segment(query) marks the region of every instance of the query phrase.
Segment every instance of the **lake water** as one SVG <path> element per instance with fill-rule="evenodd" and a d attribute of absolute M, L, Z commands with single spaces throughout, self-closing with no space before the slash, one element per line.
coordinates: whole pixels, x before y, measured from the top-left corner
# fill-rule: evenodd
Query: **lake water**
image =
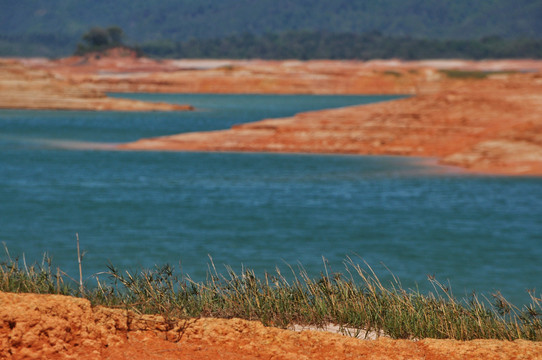
<path fill-rule="evenodd" d="M 210 254 L 219 271 L 224 263 L 239 271 L 244 266 L 262 272 L 302 264 L 312 277 L 323 271 L 322 256 L 327 259 L 332 270 L 343 273 L 343 262 L 347 256 L 366 260 L 386 282 L 391 279 L 382 263 L 401 279 L 404 287 L 419 287 L 423 292 L 432 289 L 426 278 L 429 273 L 444 282 L 449 280 L 456 296 L 462 297 L 474 290 L 489 295 L 498 289 L 517 305 L 527 301 L 526 289 L 542 290 L 542 178 L 474 176 L 450 169 L 430 166 L 424 159 L 392 157 L 338 156 L 232 153 L 121 152 L 108 149 L 109 145 L 145 137 L 192 131 L 229 128 L 232 124 L 290 115 L 302 111 L 387 100 L 393 97 L 326 96 L 185 95 L 134 94 L 121 96 L 196 105 L 199 111 L 180 113 L 113 113 L 0 110 L 0 240 L 6 243 L 12 257 L 25 255 L 27 262 L 37 261 L 45 251 L 53 257 L 54 263 L 74 277 L 77 273 L 75 233 L 79 234 L 82 248 L 87 251 L 83 264 L 85 277 L 104 270 L 109 260 L 118 267 L 135 270 L 159 264 L 181 264 L 184 272 L 199 280 L 204 279 Z"/>

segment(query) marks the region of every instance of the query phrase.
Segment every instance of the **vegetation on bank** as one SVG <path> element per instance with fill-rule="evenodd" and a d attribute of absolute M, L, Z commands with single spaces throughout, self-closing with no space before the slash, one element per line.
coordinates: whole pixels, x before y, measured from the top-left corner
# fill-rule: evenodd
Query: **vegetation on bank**
<path fill-rule="evenodd" d="M 219 58 L 242 59 L 258 58 L 265 59 L 355 59 L 361 60 L 398 58 L 408 60 L 447 58 L 478 59 L 527 58 L 542 59 L 542 39 L 487 37 L 479 39 L 450 40 L 442 39 L 425 39 L 406 36 L 389 36 L 375 31 L 362 34 L 350 33 L 335 33 L 316 31 L 292 31 L 259 35 L 248 34 L 180 41 L 165 38 L 151 41 L 138 41 L 128 46 L 124 40 L 124 31 L 117 26 L 105 28 L 93 27 L 82 36 L 75 51 L 76 55 L 102 51 L 119 46 L 127 47 L 147 56 L 162 58 Z M 0 56 L 66 56 L 72 53 L 76 40 L 70 40 L 58 35 L 8 36 L 0 34 Z"/>
<path fill-rule="evenodd" d="M 179 318 L 202 317 L 240 318 L 261 321 L 265 324 L 280 327 L 296 324 L 323 326 L 331 322 L 346 328 L 360 329 L 361 336 L 367 331 L 383 332 L 393 338 L 435 338 L 467 340 L 475 339 L 542 340 L 542 299 L 530 292 L 532 302 L 521 309 L 515 307 L 498 294 L 492 295 L 492 304 L 479 299 L 474 292 L 469 299 L 459 300 L 453 297 L 451 290 L 433 278 L 428 278 L 434 288 L 434 293 L 422 294 L 417 291 L 403 289 L 398 279 L 385 286 L 368 265 L 361 266 L 350 259 L 345 262 L 345 274 L 329 273 L 325 265 L 320 277 L 312 279 L 302 268 L 285 277 L 277 268 L 276 273 L 257 277 L 253 271 L 245 270 L 239 275 L 229 268 L 224 276 L 211 264 L 206 282 L 196 282 L 168 265 L 137 273 L 123 272 L 111 266 L 108 271 L 94 277 L 95 285 L 79 286 L 79 282 L 70 278 L 60 270 L 54 268 L 49 258 L 44 256 L 42 263 L 28 266 L 25 261 L 13 260 L 9 258 L 0 264 L 0 291 L 66 295 L 86 297 L 95 305 L 126 308 L 138 313 L 159 314 L 170 320 Z"/>
<path fill-rule="evenodd" d="M 125 45 L 123 40 L 124 36 L 123 30 L 117 26 L 112 26 L 107 28 L 95 27 L 92 28 L 82 36 L 82 41 L 78 44 L 74 54 L 77 55 L 84 55 L 90 53 L 103 53 L 110 49 L 123 48 L 129 52 L 131 51 L 140 56 L 139 50 Z"/>

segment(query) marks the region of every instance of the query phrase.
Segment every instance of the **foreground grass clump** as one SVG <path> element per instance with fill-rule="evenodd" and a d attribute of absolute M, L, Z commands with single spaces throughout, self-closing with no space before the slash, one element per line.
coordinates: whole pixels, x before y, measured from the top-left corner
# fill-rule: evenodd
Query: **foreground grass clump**
<path fill-rule="evenodd" d="M 294 324 L 323 326 L 330 323 L 363 331 L 383 332 L 393 338 L 446 338 L 463 340 L 480 339 L 513 339 L 542 340 L 542 300 L 531 293 L 531 304 L 521 309 L 516 308 L 498 294 L 493 294 L 493 305 L 481 300 L 474 294 L 468 300 L 456 300 L 448 289 L 433 278 L 429 278 L 435 289 L 434 293 L 424 294 L 411 290 L 405 291 L 397 280 L 385 287 L 368 265 L 361 266 L 348 259 L 345 263 L 345 274 L 328 274 L 327 269 L 317 278 L 312 280 L 302 268 L 286 277 L 277 269 L 276 273 L 257 277 L 253 271 L 245 270 L 239 275 L 229 268 L 224 276 L 211 265 L 206 282 L 196 282 L 182 274 L 178 274 L 168 265 L 137 273 L 121 272 L 110 265 L 106 281 L 95 276 L 96 286 L 83 288 L 66 282 L 77 284 L 59 270 L 53 271 L 50 260 L 45 257 L 41 264 L 29 266 L 12 259 L 0 264 L 0 291 L 58 294 L 87 297 L 93 304 L 126 308 L 139 313 L 159 314 L 168 319 L 195 317 L 236 317 L 252 320 L 259 320 L 268 325 L 284 327 Z"/>

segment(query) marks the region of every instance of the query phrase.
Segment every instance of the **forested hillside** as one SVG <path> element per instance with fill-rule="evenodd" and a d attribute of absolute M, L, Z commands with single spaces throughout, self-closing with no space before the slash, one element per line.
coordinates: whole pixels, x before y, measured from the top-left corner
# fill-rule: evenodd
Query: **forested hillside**
<path fill-rule="evenodd" d="M 321 32 L 330 34 L 343 33 L 361 34 L 377 31 L 387 36 L 438 39 L 479 39 L 490 36 L 500 36 L 506 38 L 542 38 L 542 0 L 486 0 L 480 1 L 458 0 L 274 0 L 163 0 L 156 2 L 141 0 L 95 0 L 91 1 L 63 0 L 0 0 L 0 54 L 40 52 L 48 56 L 65 55 L 72 51 L 84 32 L 93 26 L 118 26 L 124 30 L 127 42 L 134 44 L 162 40 L 185 42 L 191 39 L 221 38 L 248 33 L 257 36 L 297 31 Z"/>
<path fill-rule="evenodd" d="M 147 42 L 140 45 L 139 50 L 147 56 L 177 58 L 218 58 L 241 59 L 253 58 L 270 59 L 359 59 L 363 60 L 399 58 L 407 60 L 447 58 L 480 59 L 527 58 L 542 58 L 542 39 L 508 39 L 497 37 L 487 37 L 477 40 L 416 39 L 411 37 L 387 36 L 377 32 L 371 32 L 363 34 L 344 33 L 334 34 L 320 32 L 292 31 L 278 34 L 268 34 L 257 36 L 246 34 L 214 39 L 196 39 L 184 42 L 162 41 Z"/>

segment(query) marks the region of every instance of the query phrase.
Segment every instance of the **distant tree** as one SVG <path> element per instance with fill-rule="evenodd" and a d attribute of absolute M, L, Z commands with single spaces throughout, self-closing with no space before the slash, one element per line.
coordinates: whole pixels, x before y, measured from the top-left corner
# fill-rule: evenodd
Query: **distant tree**
<path fill-rule="evenodd" d="M 108 27 L 106 30 L 108 34 L 110 41 L 113 45 L 120 45 L 123 43 L 123 39 L 124 35 L 123 31 L 120 27 L 116 26 L 111 26 L 113 27 Z"/>
<path fill-rule="evenodd" d="M 76 55 L 82 55 L 89 52 L 100 52 L 114 47 L 123 46 L 123 30 L 117 26 L 112 26 L 107 28 L 95 27 L 92 28 L 82 36 L 82 43 L 79 43 L 75 52 Z"/>

